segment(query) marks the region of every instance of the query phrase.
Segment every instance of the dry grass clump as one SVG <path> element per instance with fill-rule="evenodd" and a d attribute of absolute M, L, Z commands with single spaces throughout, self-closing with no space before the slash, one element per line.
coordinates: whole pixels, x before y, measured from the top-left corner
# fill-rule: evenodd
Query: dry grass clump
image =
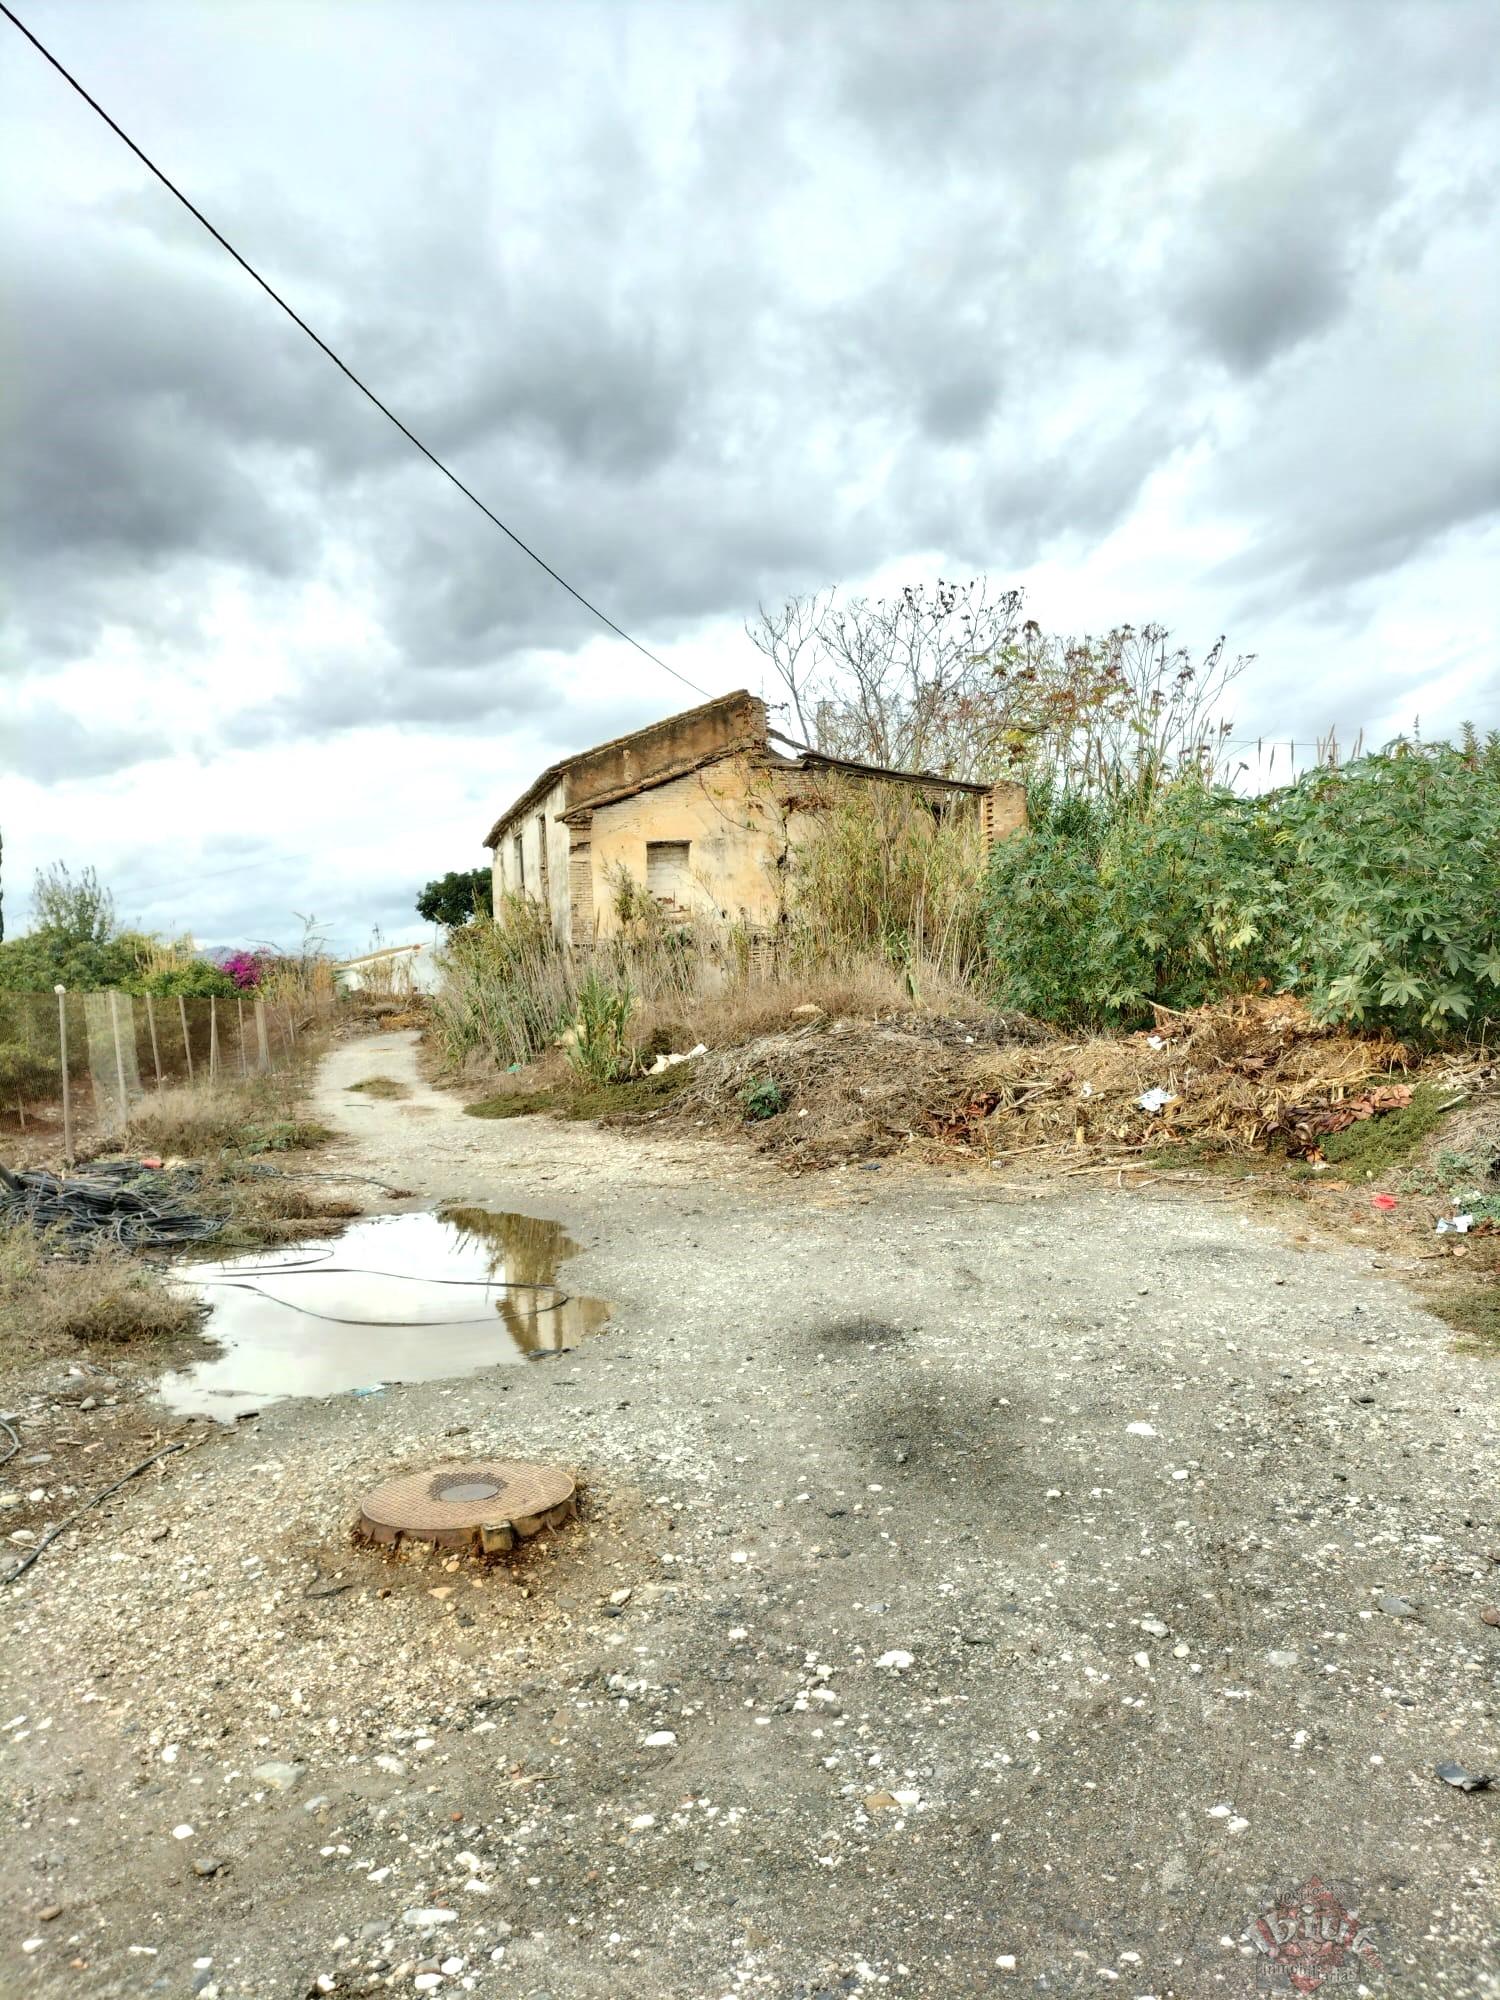
<path fill-rule="evenodd" d="M 348 1085 L 347 1090 L 376 1098 L 390 1100 L 403 1099 L 411 1095 L 409 1086 L 399 1080 L 382 1075 L 376 1075 Z"/>
<path fill-rule="evenodd" d="M 28 1225 L 0 1227 L 0 1362 L 8 1368 L 24 1365 L 76 1343 L 132 1345 L 178 1339 L 196 1330 L 201 1314 L 198 1303 L 172 1285 L 162 1271 L 112 1243 L 103 1240 L 84 1257 L 64 1255 Z"/>
<path fill-rule="evenodd" d="M 959 1015 L 973 1008 L 973 995 L 935 971 L 910 977 L 886 962 L 867 958 L 839 967 L 768 977 L 638 1005 L 628 1028 L 631 1041 L 649 1056 L 670 1051 L 683 1052 L 701 1042 L 711 1049 L 722 1049 L 765 1035 L 806 1025 L 812 1009 L 828 1019 L 854 1018 L 876 1020 L 912 1015 L 916 1000 L 940 1013 Z"/>
<path fill-rule="evenodd" d="M 1260 1150 L 1278 1139 L 1294 1154 L 1312 1151 L 1320 1134 L 1338 1122 L 1337 1108 L 1384 1080 L 1413 1071 L 1419 1059 L 1395 1039 L 1354 1036 L 1314 1024 L 1303 1002 L 1289 995 L 1253 995 L 1177 1014 L 1159 1008 L 1156 1030 L 1051 1044 L 1036 1050 L 1001 1050 L 988 1060 L 968 1104 L 936 1122 L 942 1136 L 971 1142 L 995 1152 L 1057 1144 L 1134 1149 L 1187 1140 L 1223 1152 Z M 1155 1109 L 1140 1104 L 1143 1094 L 1164 1090 L 1169 1101 Z"/>
<path fill-rule="evenodd" d="M 220 1254 L 226 1246 L 297 1239 L 328 1232 L 328 1226 L 361 1215 L 362 1206 L 340 1194 L 324 1191 L 317 1180 L 289 1179 L 274 1173 L 249 1169 L 232 1160 L 204 1177 L 200 1199 L 204 1211 L 225 1218 L 224 1232 L 210 1243 L 213 1254 Z"/>
<path fill-rule="evenodd" d="M 305 1149 L 321 1145 L 333 1136 L 327 1127 L 297 1116 L 302 1092 L 279 1079 L 220 1085 L 213 1089 L 169 1088 L 147 1094 L 133 1109 L 123 1143 L 129 1151 L 165 1157 L 201 1158 L 225 1151 L 261 1152 Z"/>

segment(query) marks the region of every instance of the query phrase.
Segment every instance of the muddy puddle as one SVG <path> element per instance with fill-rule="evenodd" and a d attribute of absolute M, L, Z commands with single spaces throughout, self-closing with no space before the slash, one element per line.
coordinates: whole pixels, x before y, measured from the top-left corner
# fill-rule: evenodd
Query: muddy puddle
<path fill-rule="evenodd" d="M 219 1350 L 191 1367 L 164 1376 L 158 1392 L 172 1412 L 227 1421 L 287 1398 L 375 1392 L 390 1384 L 467 1376 L 497 1365 L 546 1360 L 597 1331 L 608 1318 L 607 1302 L 569 1292 L 557 1283 L 558 1268 L 577 1247 L 558 1222 L 517 1214 L 456 1207 L 445 1211 L 364 1218 L 332 1237 L 212 1262 L 176 1265 L 175 1278 L 199 1292 L 210 1312 L 202 1332 Z"/>

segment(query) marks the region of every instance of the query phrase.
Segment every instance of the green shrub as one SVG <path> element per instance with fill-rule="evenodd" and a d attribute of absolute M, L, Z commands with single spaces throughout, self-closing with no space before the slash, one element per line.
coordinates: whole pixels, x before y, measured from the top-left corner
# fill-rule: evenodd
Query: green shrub
<path fill-rule="evenodd" d="M 1470 734 L 1463 745 L 1409 746 L 1360 759 L 1341 770 L 1315 772 L 1275 797 L 1277 844 L 1294 925 L 1285 982 L 1306 995 L 1317 1017 L 1336 1022 L 1379 1022 L 1401 1033 L 1432 1036 L 1500 1021 L 1500 739 L 1481 745 Z"/>
<path fill-rule="evenodd" d="M 1029 833 L 998 845 L 989 859 L 984 888 L 991 975 L 999 1003 L 1073 1026 L 1116 1027 L 1145 1022 L 1153 1002 L 1184 1009 L 1262 984 L 1303 995 L 1317 1019 L 1330 1023 L 1379 1025 L 1428 1039 L 1500 1021 L 1500 743 L 1398 747 L 1336 769 L 1321 768 L 1279 792 L 1249 799 L 1186 774 L 1146 795 L 1103 803 L 1036 791 Z"/>
<path fill-rule="evenodd" d="M 161 967 L 147 973 L 126 989 L 159 996 L 210 997 L 234 997 L 239 991 L 229 973 L 207 960 L 195 959 L 182 963 Z"/>
<path fill-rule="evenodd" d="M 1130 1026 L 1148 1019 L 1152 1000 L 1182 1009 L 1253 985 L 1276 965 L 1284 927 L 1283 893 L 1274 868 L 1274 837 L 1262 800 L 1247 800 L 1189 774 L 1143 802 L 1102 803 L 1041 792 L 1033 798 L 1030 832 L 996 845 L 985 881 L 987 935 L 999 1004 L 1067 1024 L 1094 1027 Z"/>
<path fill-rule="evenodd" d="M 142 965 L 152 949 L 151 940 L 131 932 L 105 938 L 79 937 L 47 925 L 0 944 L 0 992 L 48 992 L 59 982 L 72 991 L 131 990 L 141 978 Z"/>
<path fill-rule="evenodd" d="M 760 1122 L 776 1116 L 786 1108 L 789 1101 L 789 1094 L 782 1085 L 772 1078 L 752 1078 L 740 1093 L 740 1102 L 748 1122 Z"/>
<path fill-rule="evenodd" d="M 51 1094 L 60 1087 L 60 1064 L 56 1051 L 51 1052 L 18 1041 L 0 1040 L 0 1100 L 8 1101 L 18 1099 L 25 1101 Z"/>
<path fill-rule="evenodd" d="M 577 1019 L 568 1052 L 570 1061 L 587 1079 L 599 1084 L 612 1082 L 631 1066 L 626 1033 L 634 1002 L 630 987 L 607 980 L 592 968 L 579 983 Z"/>

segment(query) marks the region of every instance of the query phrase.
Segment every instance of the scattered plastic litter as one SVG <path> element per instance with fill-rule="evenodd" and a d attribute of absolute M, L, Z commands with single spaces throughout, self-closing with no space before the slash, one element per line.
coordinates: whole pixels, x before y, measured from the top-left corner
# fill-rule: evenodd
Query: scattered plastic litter
<path fill-rule="evenodd" d="M 1378 1193 L 1372 1197 L 1372 1206 L 1378 1210 L 1385 1212 L 1394 1211 L 1398 1206 L 1398 1201 L 1396 1197 L 1387 1193 Z"/>
<path fill-rule="evenodd" d="M 1474 1227 L 1475 1217 L 1470 1213 L 1465 1212 L 1454 1216 L 1439 1218 L 1436 1224 L 1436 1234 L 1450 1233 L 1466 1234 Z"/>
<path fill-rule="evenodd" d="M 1137 1100 L 1138 1105 L 1149 1113 L 1155 1114 L 1164 1109 L 1167 1105 L 1176 1101 L 1176 1095 L 1158 1086 L 1141 1093 Z"/>
<path fill-rule="evenodd" d="M 1154 1050 L 1160 1050 L 1166 1047 L 1166 1039 L 1158 1034 L 1151 1034 L 1146 1037 L 1146 1045 Z"/>
<path fill-rule="evenodd" d="M 657 1075 L 680 1063 L 707 1054 L 707 1046 L 701 1042 L 686 1052 L 661 1053 L 657 1056 L 647 1074 Z"/>
<path fill-rule="evenodd" d="M 1465 1792 L 1476 1792 L 1489 1789 L 1494 1780 L 1492 1775 L 1472 1773 L 1456 1762 L 1448 1761 L 1435 1766 L 1435 1775 L 1447 1784 Z"/>

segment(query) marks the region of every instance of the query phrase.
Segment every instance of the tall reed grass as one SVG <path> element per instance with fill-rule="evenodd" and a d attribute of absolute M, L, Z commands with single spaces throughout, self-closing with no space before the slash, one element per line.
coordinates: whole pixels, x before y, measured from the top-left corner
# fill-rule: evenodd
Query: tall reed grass
<path fill-rule="evenodd" d="M 827 784 L 818 816 L 794 849 L 790 899 L 802 967 L 821 971 L 871 960 L 897 968 L 915 989 L 925 980 L 964 988 L 979 969 L 985 948 L 983 893 L 984 858 L 978 814 L 964 806 L 937 809 L 915 788 L 835 779 Z"/>
<path fill-rule="evenodd" d="M 794 848 L 790 908 L 771 932 L 695 918 L 661 905 L 624 869 L 609 876 L 614 927 L 586 953 L 577 953 L 555 936 L 548 911 L 528 896 L 510 894 L 494 914 L 451 931 L 440 962 L 442 978 L 430 1012 L 436 1039 L 451 1066 L 482 1055 L 504 1068 L 526 1065 L 560 1039 L 596 1082 L 605 1067 L 624 1074 L 644 1056 L 780 1026 L 799 1005 L 831 1012 L 881 1014 L 926 1005 L 957 1013 L 980 1005 L 969 983 L 983 948 L 980 833 L 975 813 L 937 814 L 917 791 L 834 782 Z"/>

